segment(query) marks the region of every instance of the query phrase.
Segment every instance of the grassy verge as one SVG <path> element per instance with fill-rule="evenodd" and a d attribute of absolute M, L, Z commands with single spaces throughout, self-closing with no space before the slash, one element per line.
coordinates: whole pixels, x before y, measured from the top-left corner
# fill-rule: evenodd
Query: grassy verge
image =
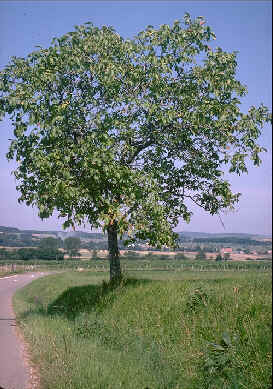
<path fill-rule="evenodd" d="M 7 270 L 9 271 L 0 271 L 0 278 L 4 278 L 5 277 L 14 275 L 19 274 L 20 274 L 24 271 L 20 270 L 13 271 Z"/>
<path fill-rule="evenodd" d="M 103 282 L 104 273 L 70 272 L 53 275 L 35 281 L 17 293 L 13 301 L 25 335 L 31 346 L 34 362 L 40 366 L 42 389 L 115 389 L 119 388 L 134 389 L 268 389 L 271 385 L 271 274 L 264 272 L 166 272 L 141 272 L 130 273 L 130 278 L 117 288 Z"/>

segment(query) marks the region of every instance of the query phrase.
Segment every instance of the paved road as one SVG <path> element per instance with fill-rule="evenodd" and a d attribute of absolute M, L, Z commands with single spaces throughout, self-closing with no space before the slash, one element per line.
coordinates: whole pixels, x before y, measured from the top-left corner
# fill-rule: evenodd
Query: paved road
<path fill-rule="evenodd" d="M 12 297 L 15 291 L 29 283 L 35 279 L 47 274 L 45 273 L 28 273 L 0 279 L 0 388 L 7 389 L 25 389 L 28 383 L 29 378 L 28 367 L 24 364 L 23 357 L 23 346 L 16 334 L 16 325 L 15 316 L 12 309 Z"/>

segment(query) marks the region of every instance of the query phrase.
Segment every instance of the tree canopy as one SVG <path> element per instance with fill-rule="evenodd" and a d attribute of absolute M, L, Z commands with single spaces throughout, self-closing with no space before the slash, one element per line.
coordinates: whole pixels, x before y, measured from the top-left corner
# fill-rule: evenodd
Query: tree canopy
<path fill-rule="evenodd" d="M 192 18 L 186 13 L 183 21 L 174 21 L 173 25 L 149 26 L 132 39 L 124 39 L 111 26 L 99 28 L 88 22 L 59 38 L 54 38 L 48 48 L 39 47 L 25 58 L 12 57 L 9 64 L 0 72 L 0 118 L 10 115 L 15 131 L 7 157 L 19 163 L 14 175 L 18 181 L 19 200 L 38 207 L 40 218 L 48 218 L 56 209 L 60 217 L 66 217 L 64 227 L 87 222 L 93 227 L 102 227 L 110 233 L 110 227 L 120 234 L 128 233 L 131 239 L 146 239 L 152 246 L 173 245 L 176 238 L 173 229 L 180 217 L 189 222 L 192 212 L 186 204 L 188 198 L 212 214 L 234 206 L 241 194 L 232 192 L 230 184 L 223 173 L 228 168 L 230 172 L 239 174 L 247 172 L 246 162 L 249 157 L 257 167 L 261 161 L 259 155 L 265 149 L 256 143 L 265 122 L 271 121 L 271 115 L 264 105 L 250 107 L 247 113 L 240 112 L 241 98 L 246 95 L 247 89 L 236 77 L 236 52 L 227 53 L 220 48 L 213 49 L 208 45 L 215 35 L 202 17 Z"/>
<path fill-rule="evenodd" d="M 79 250 L 81 246 L 81 242 L 80 238 L 74 237 L 69 237 L 64 240 L 64 249 L 68 252 L 70 257 L 72 258 L 74 256 L 80 256 Z"/>
<path fill-rule="evenodd" d="M 61 239 L 57 239 L 52 237 L 45 237 L 47 238 L 42 238 L 39 243 L 40 248 L 45 249 L 55 249 L 55 250 L 61 247 Z"/>

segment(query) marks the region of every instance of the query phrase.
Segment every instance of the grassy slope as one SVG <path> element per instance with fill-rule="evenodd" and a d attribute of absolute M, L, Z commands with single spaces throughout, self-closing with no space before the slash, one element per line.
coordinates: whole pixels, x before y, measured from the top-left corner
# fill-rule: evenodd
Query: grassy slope
<path fill-rule="evenodd" d="M 271 384 L 271 276 L 267 273 L 183 273 L 169 274 L 169 281 L 155 279 L 168 277 L 168 273 L 149 272 L 142 274 L 142 279 L 129 281 L 121 287 L 114 289 L 102 283 L 103 274 L 69 272 L 50 276 L 35 281 L 16 294 L 14 301 L 26 337 L 32 345 L 33 359 L 40 367 L 43 389 L 111 389 L 123 388 L 130 389 L 241 389 L 245 388 L 268 389 Z"/>

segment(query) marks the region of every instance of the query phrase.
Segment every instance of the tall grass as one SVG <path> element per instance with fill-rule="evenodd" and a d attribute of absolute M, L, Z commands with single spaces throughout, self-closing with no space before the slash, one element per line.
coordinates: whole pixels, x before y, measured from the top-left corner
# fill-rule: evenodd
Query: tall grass
<path fill-rule="evenodd" d="M 105 281 L 103 273 L 83 272 L 70 272 L 49 276 L 35 281 L 17 293 L 14 300 L 15 308 L 25 335 L 32 348 L 33 361 L 40 367 L 42 389 L 111 389 L 123 388 L 134 389 L 268 389 L 271 385 L 271 277 L 269 273 L 248 271 L 247 273 L 239 272 L 212 273 L 206 272 L 147 272 L 142 277 L 125 279 L 121 285 L 115 286 Z"/>

